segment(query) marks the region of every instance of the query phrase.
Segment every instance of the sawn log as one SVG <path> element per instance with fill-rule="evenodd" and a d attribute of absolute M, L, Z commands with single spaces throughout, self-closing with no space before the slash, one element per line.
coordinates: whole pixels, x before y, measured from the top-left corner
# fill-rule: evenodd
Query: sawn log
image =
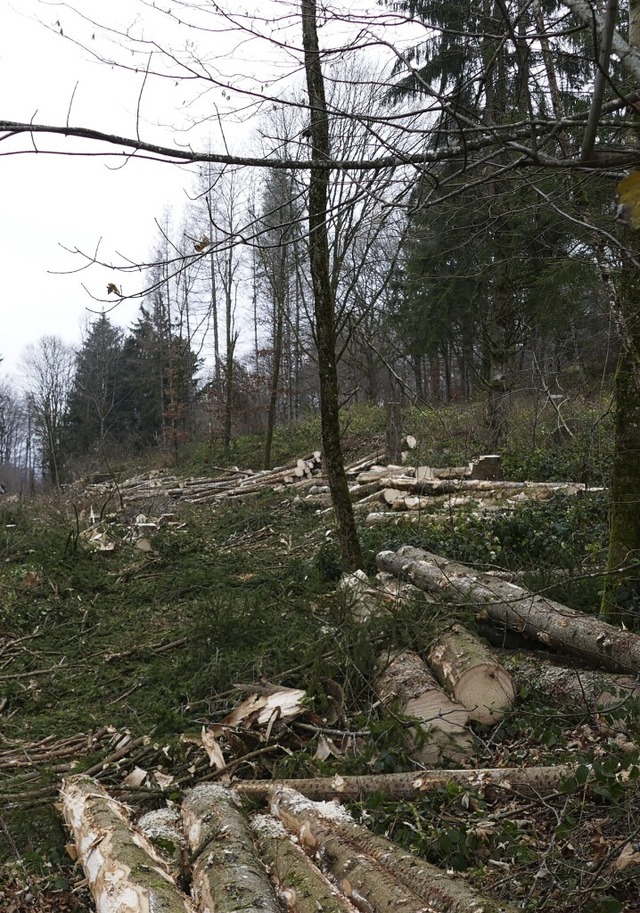
<path fill-rule="evenodd" d="M 613 626 L 511 583 L 496 578 L 418 548 L 403 546 L 397 552 L 385 551 L 378 554 L 377 561 L 379 569 L 392 573 L 426 590 L 467 604 L 474 603 L 494 621 L 529 637 L 537 640 L 557 651 L 579 656 L 605 668 L 635 673 L 640 672 L 640 636 Z"/>
<path fill-rule="evenodd" d="M 517 693 L 512 677 L 484 643 L 464 627 L 456 624 L 441 634 L 428 652 L 427 661 L 454 700 L 466 708 L 471 719 L 483 725 L 490 725 L 499 721 L 512 705 Z"/>
<path fill-rule="evenodd" d="M 507 913 L 515 910 L 511 905 L 493 901 L 478 894 L 461 878 L 450 875 L 410 854 L 385 838 L 376 835 L 355 823 L 349 812 L 331 803 L 313 803 L 293 790 L 282 788 L 273 793 L 272 812 L 297 834 L 301 843 L 325 861 L 345 894 L 358 900 L 359 907 L 373 911 L 401 910 L 405 913 L 425 913 L 425 906 L 434 913 Z"/>
<path fill-rule="evenodd" d="M 84 869 L 95 904 L 97 913 L 148 913 L 152 909 L 164 913 L 194 913 L 194 908 L 189 899 L 180 891 L 162 859 L 142 832 L 132 826 L 123 805 L 108 795 L 99 782 L 85 775 L 77 775 L 64 780 L 61 789 L 64 817 L 74 837 L 79 859 Z"/>

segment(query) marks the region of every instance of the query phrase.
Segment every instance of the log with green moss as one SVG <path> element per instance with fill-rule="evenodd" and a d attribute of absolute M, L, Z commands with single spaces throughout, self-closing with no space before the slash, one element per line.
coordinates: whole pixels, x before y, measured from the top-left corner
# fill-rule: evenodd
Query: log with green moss
<path fill-rule="evenodd" d="M 268 867 L 272 879 L 276 885 L 278 896 L 283 900 L 289 913 L 356 913 L 357 909 L 347 898 L 341 895 L 321 871 L 292 839 L 290 835 L 279 820 L 269 815 L 255 815 L 250 822 L 260 855 Z"/>
<path fill-rule="evenodd" d="M 61 795 L 64 818 L 73 835 L 79 860 L 83 867 L 98 913 L 147 913 L 151 910 L 160 913 L 194 913 L 194 908 L 190 900 L 181 892 L 163 860 L 143 833 L 130 823 L 125 806 L 110 796 L 96 780 L 84 774 L 64 779 L 61 789 Z"/>
<path fill-rule="evenodd" d="M 462 878 L 453 876 L 417 858 L 383 837 L 377 836 L 356 823 L 348 812 L 332 803 L 314 803 L 293 790 L 282 788 L 273 793 L 272 810 L 286 826 L 298 834 L 301 843 L 324 860 L 347 896 L 358 897 L 358 906 L 373 911 L 396 909 L 425 913 L 425 906 L 434 913 L 514 913 L 511 905 L 495 902 L 475 892 Z"/>
<path fill-rule="evenodd" d="M 182 816 L 193 865 L 192 893 L 198 905 L 198 913 L 282 913 L 272 884 L 255 850 L 249 825 L 239 806 L 237 797 L 229 790 L 218 784 L 201 784 L 186 794 L 182 806 Z"/>

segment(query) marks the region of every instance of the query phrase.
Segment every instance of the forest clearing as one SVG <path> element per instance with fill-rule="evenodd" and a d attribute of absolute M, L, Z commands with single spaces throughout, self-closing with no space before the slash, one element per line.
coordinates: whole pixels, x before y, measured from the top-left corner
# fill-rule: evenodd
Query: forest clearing
<path fill-rule="evenodd" d="M 120 911 L 124 896 L 154 896 L 170 910 L 255 908 L 309 910 L 630 910 L 638 909 L 638 686 L 640 635 L 600 621 L 596 611 L 606 535 L 606 490 L 599 484 L 471 479 L 479 460 L 456 467 L 427 467 L 421 447 L 404 465 L 391 466 L 365 433 L 347 470 L 367 563 L 366 572 L 342 575 L 317 451 L 270 472 L 235 467 L 204 477 L 160 470 L 87 484 L 22 505 L 3 502 L 0 783 L 3 910 Z M 223 900 L 246 866 L 248 893 L 225 908 Z M 224 846 L 231 839 L 237 865 L 225 869 Z M 87 862 L 98 845 L 102 862 Z"/>

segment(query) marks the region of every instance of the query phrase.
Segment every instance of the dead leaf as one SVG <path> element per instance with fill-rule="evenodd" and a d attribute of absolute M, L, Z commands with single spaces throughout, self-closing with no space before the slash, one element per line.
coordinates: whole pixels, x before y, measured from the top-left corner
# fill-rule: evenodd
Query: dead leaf
<path fill-rule="evenodd" d="M 116 294 L 122 296 L 121 290 L 119 290 L 115 283 L 111 282 L 107 286 L 107 294 Z"/>
<path fill-rule="evenodd" d="M 174 780 L 174 776 L 162 773 L 158 771 L 154 771 L 153 775 L 156 781 L 162 789 L 166 789 L 172 784 Z"/>
<path fill-rule="evenodd" d="M 622 870 L 632 865 L 640 864 L 640 844 L 633 844 L 632 842 L 628 842 L 623 848 L 619 856 L 613 863 L 612 867 L 617 870 Z"/>
<path fill-rule="evenodd" d="M 338 748 L 332 740 L 321 734 L 319 737 L 316 751 L 314 755 L 314 759 L 321 760 L 325 760 L 331 756 L 338 757 L 342 755 L 342 751 Z"/>

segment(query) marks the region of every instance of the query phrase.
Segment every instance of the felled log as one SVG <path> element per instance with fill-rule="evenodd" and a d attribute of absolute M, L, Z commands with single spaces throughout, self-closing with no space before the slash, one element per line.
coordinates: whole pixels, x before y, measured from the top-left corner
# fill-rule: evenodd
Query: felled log
<path fill-rule="evenodd" d="M 348 776 L 321 777 L 296 779 L 237 781 L 232 787 L 239 795 L 255 799 L 267 799 L 275 788 L 288 787 L 315 801 L 326 801 L 334 799 L 362 800 L 377 792 L 392 801 L 414 800 L 422 794 L 432 793 L 452 785 L 490 795 L 510 793 L 527 797 L 540 797 L 556 792 L 560 784 L 574 773 L 576 768 L 570 764 L 551 767 L 467 769 L 433 770 L 407 773 Z"/>
<path fill-rule="evenodd" d="M 109 796 L 97 781 L 85 775 L 78 775 L 64 780 L 61 789 L 64 817 L 74 837 L 78 858 L 84 869 L 95 903 L 97 913 L 147 913 L 151 910 L 161 910 L 165 913 L 193 913 L 193 905 L 179 889 L 161 857 L 143 833 L 130 824 L 124 806 Z"/>
<path fill-rule="evenodd" d="M 368 513 L 365 520 L 365 525 L 368 527 L 389 525 L 396 526 L 418 526 L 425 519 L 417 513 L 403 512 L 399 513 L 391 512 L 374 512 Z M 431 522 L 432 518 L 430 515 L 429 519 Z"/>
<path fill-rule="evenodd" d="M 574 669 L 553 664 L 541 658 L 534 658 L 519 656 L 505 656 L 502 661 L 514 677 L 519 686 L 540 691 L 552 704 L 571 708 L 573 711 L 590 713 L 610 709 L 640 698 L 640 683 L 631 676 L 617 675 L 594 670 Z"/>
<path fill-rule="evenodd" d="M 588 488 L 584 483 L 546 483 L 505 481 L 477 480 L 466 478 L 453 478 L 417 479 L 408 475 L 387 478 L 383 477 L 379 480 L 380 487 L 391 487 L 424 495 L 440 495 L 464 492 L 493 493 L 499 494 L 503 497 L 520 494 L 530 494 L 537 492 L 550 496 L 557 492 L 574 495 L 579 492 L 598 491 L 603 489 Z"/>
<path fill-rule="evenodd" d="M 298 845 L 294 844 L 289 834 L 278 819 L 267 815 L 256 815 L 249 822 L 262 859 L 267 864 L 272 879 L 275 883 L 278 896 L 284 901 L 287 910 L 293 913 L 356 913 L 357 908 L 341 895 Z"/>
<path fill-rule="evenodd" d="M 186 840 L 182 829 L 180 812 L 174 807 L 164 807 L 147 812 L 138 818 L 137 825 L 149 840 L 157 851 L 176 874 L 186 871 Z"/>
<path fill-rule="evenodd" d="M 410 730 L 408 734 L 408 751 L 413 759 L 431 767 L 446 758 L 461 761 L 469 757 L 473 750 L 473 737 L 467 726 L 470 717 L 464 707 L 452 701 L 439 686 L 422 659 L 414 651 L 403 651 L 392 657 L 384 657 L 376 683 L 380 699 L 387 708 L 416 720 L 419 728 Z"/>
<path fill-rule="evenodd" d="M 241 910 L 245 913 L 281 913 L 281 909 L 269 878 L 253 847 L 251 829 L 239 808 L 237 798 L 231 791 L 218 784 L 201 784 L 186 794 L 182 807 L 182 816 L 193 863 L 192 895 L 197 902 L 199 913 L 230 913 Z"/>
<path fill-rule="evenodd" d="M 466 708 L 471 719 L 483 725 L 489 725 L 499 721 L 512 705 L 517 693 L 512 677 L 483 642 L 461 625 L 454 625 L 438 638 L 429 651 L 427 661 L 454 700 Z"/>
<path fill-rule="evenodd" d="M 464 879 L 450 875 L 410 854 L 385 838 L 375 835 L 357 824 L 343 808 L 326 803 L 315 804 L 293 790 L 282 788 L 275 791 L 272 802 L 272 812 L 297 834 L 302 844 L 322 857 L 346 895 L 366 903 L 365 909 L 374 911 L 401 910 L 405 913 L 425 913 L 425 906 L 434 913 L 464 913 L 489 909 L 496 913 L 515 910 L 511 905 L 489 900 L 475 892 Z"/>
<path fill-rule="evenodd" d="M 397 552 L 387 551 L 377 554 L 378 568 L 397 575 L 430 592 L 477 604 L 478 608 L 494 621 L 536 640 L 555 650 L 579 656 L 604 668 L 635 673 L 640 672 L 640 636 L 618 628 L 508 582 L 494 578 L 466 566 L 410 546 L 403 546 Z"/>

